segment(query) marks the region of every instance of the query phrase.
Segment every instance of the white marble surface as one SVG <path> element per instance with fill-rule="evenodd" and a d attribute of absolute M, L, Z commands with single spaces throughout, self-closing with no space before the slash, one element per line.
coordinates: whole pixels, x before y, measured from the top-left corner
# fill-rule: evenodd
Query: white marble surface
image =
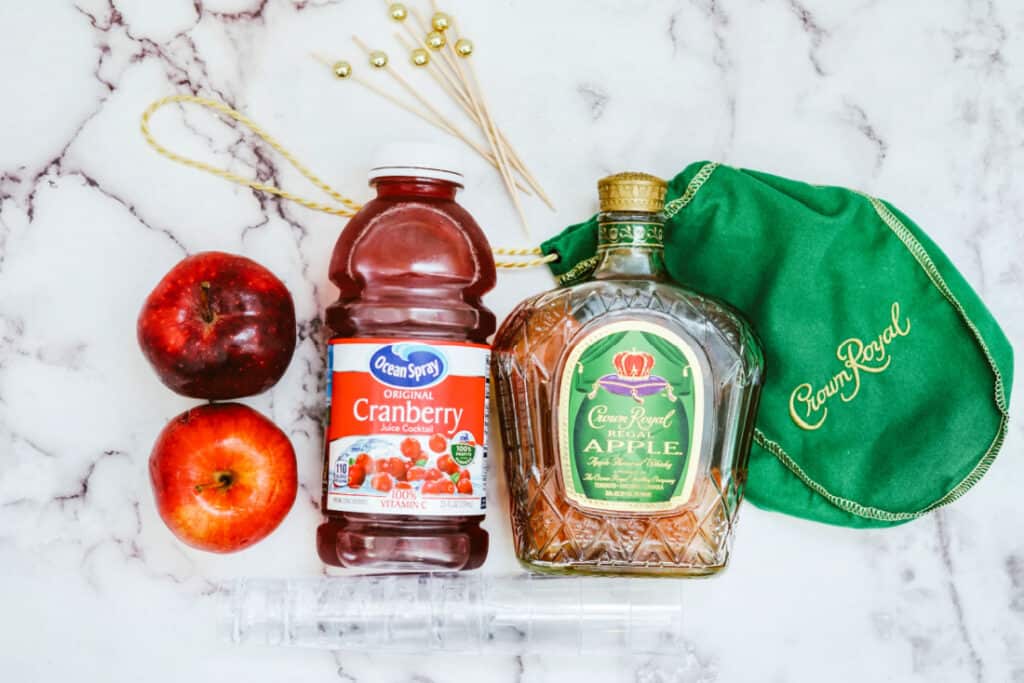
<path fill-rule="evenodd" d="M 226 647 L 215 640 L 206 596 L 216 581 L 240 575 L 313 576 L 322 572 L 311 542 L 319 516 L 320 312 L 333 295 L 325 270 L 341 221 L 259 195 L 163 160 L 146 147 L 138 131 L 138 115 L 153 98 L 182 91 L 221 97 L 264 124 L 335 185 L 363 198 L 371 150 L 384 139 L 433 136 L 431 129 L 350 84 L 336 83 L 307 56 L 311 49 L 355 58 L 350 33 L 392 47 L 391 30 L 379 0 L 4 0 L 0 5 L 0 583 L 0 681 L 153 681 L 577 681 L 660 680 L 642 659 L 418 658 Z M 1016 180 L 1024 160 L 1024 6 L 1014 0 L 559 0 L 456 0 L 452 9 L 479 46 L 478 65 L 506 129 L 560 204 L 557 216 L 530 204 L 538 238 L 593 211 L 595 178 L 630 166 L 670 176 L 692 160 L 709 158 L 820 182 L 857 187 L 890 199 L 925 225 L 983 296 L 1015 342 L 1024 342 L 1024 187 Z M 790 683 L 817 681 L 1024 682 L 1024 533 L 1021 528 L 1024 427 L 1016 421 L 1001 457 L 978 488 L 952 507 L 902 528 L 870 533 L 830 528 L 745 508 L 730 572 L 690 590 L 688 680 Z M 301 345 L 288 374 L 272 393 L 250 401 L 290 433 L 299 455 L 302 491 L 285 524 L 264 543 L 233 557 L 202 554 L 179 545 L 156 517 L 146 475 L 148 448 L 165 421 L 191 404 L 161 386 L 136 348 L 134 326 L 141 300 L 167 269 L 184 255 L 209 248 L 244 253 L 277 271 L 294 293 L 301 322 Z M 254 147 L 252 136 L 199 111 L 170 110 L 156 119 L 158 135 L 177 149 L 312 194 L 296 172 Z M 463 199 L 497 244 L 526 244 L 496 174 L 478 163 Z M 544 271 L 505 275 L 488 303 L 501 315 L 526 293 L 551 286 Z M 505 513 L 499 503 L 488 521 L 494 540 L 488 571 L 513 570 Z"/>

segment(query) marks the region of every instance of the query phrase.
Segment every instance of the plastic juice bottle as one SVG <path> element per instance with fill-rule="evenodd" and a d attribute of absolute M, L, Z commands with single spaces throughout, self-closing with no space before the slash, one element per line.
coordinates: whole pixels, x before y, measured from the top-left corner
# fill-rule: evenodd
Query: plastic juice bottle
<path fill-rule="evenodd" d="M 328 423 L 325 450 L 322 509 L 327 519 L 317 531 L 319 557 L 328 565 L 389 570 L 454 570 L 480 567 L 487 555 L 488 535 L 480 526 L 485 514 L 489 362 L 487 339 L 497 326 L 494 314 L 483 306 L 480 298 L 495 286 L 496 276 L 491 248 L 477 223 L 454 199 L 464 180 L 442 148 L 426 145 L 394 144 L 383 148 L 369 178 L 378 195 L 351 219 L 334 248 L 329 277 L 341 292 L 338 300 L 327 309 L 326 322 L 332 333 L 327 360 Z"/>

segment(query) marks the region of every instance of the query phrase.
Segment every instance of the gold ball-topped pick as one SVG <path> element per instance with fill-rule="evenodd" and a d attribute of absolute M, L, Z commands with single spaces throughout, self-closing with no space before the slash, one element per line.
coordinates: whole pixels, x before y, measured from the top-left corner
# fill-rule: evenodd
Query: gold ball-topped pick
<path fill-rule="evenodd" d="M 408 11 L 405 5 L 396 2 L 391 4 L 389 7 L 389 14 L 394 21 L 401 22 L 405 21 L 408 16 Z"/>
<path fill-rule="evenodd" d="M 437 31 L 431 31 L 426 37 L 426 42 L 431 49 L 438 50 L 444 48 L 447 43 L 444 33 Z"/>
<path fill-rule="evenodd" d="M 461 38 L 455 43 L 455 49 L 458 54 L 463 57 L 468 57 L 473 54 L 475 47 L 473 42 L 469 39 Z"/>
<path fill-rule="evenodd" d="M 369 58 L 370 65 L 376 68 L 385 68 L 388 64 L 388 57 L 386 53 L 382 51 L 376 50 L 370 53 Z"/>
<path fill-rule="evenodd" d="M 448 14 L 439 11 L 434 13 L 431 20 L 431 24 L 434 30 L 441 32 L 447 31 L 451 26 L 451 19 Z"/>
<path fill-rule="evenodd" d="M 410 54 L 410 58 L 413 65 L 420 67 L 428 65 L 430 61 L 430 56 L 428 50 L 421 48 L 415 48 Z"/>
<path fill-rule="evenodd" d="M 337 61 L 332 66 L 332 70 L 335 76 L 339 79 L 348 79 L 352 74 L 352 67 L 350 63 L 346 61 Z"/>

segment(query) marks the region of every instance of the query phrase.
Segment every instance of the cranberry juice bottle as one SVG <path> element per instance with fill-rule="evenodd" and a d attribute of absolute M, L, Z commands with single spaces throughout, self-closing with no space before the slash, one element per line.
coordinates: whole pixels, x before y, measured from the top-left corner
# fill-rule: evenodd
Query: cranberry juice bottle
<path fill-rule="evenodd" d="M 369 177 L 378 195 L 353 217 L 337 241 L 330 268 L 331 281 L 340 289 L 340 298 L 327 309 L 326 322 L 332 333 L 327 360 L 328 427 L 326 437 L 322 509 L 327 519 L 317 531 L 319 557 L 328 565 L 391 570 L 454 570 L 480 567 L 486 556 L 489 538 L 480 525 L 485 515 L 489 352 L 486 341 L 497 325 L 493 313 L 483 306 L 480 298 L 495 286 L 495 266 L 488 242 L 476 222 L 454 199 L 463 179 L 438 147 L 406 144 L 386 146 Z"/>

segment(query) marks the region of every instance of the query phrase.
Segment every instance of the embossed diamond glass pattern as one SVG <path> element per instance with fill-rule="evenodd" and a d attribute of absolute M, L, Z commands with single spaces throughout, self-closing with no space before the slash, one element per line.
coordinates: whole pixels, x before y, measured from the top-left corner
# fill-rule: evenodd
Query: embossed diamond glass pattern
<path fill-rule="evenodd" d="M 598 263 L 589 281 L 551 291 L 524 301 L 504 323 L 496 338 L 492 361 L 500 413 L 517 557 L 526 567 L 540 571 L 695 576 L 712 575 L 726 566 L 744 483 L 751 436 L 763 375 L 763 359 L 758 341 L 740 315 L 723 302 L 679 287 L 666 279 L 660 242 L 665 217 L 655 212 L 664 198 L 664 185 L 648 176 L 622 174 L 602 181 L 602 206 L 601 223 Z M 597 349 L 604 339 L 605 356 L 584 349 L 590 343 Z M 605 430 L 605 423 L 618 418 L 623 429 Z M 613 359 L 596 370 L 589 358 Z M 655 427 L 627 428 L 641 419 Z M 678 495 L 658 497 L 659 486 Z M 665 433 L 682 437 L 666 446 Z M 653 343 L 648 353 L 636 344 Z"/>

